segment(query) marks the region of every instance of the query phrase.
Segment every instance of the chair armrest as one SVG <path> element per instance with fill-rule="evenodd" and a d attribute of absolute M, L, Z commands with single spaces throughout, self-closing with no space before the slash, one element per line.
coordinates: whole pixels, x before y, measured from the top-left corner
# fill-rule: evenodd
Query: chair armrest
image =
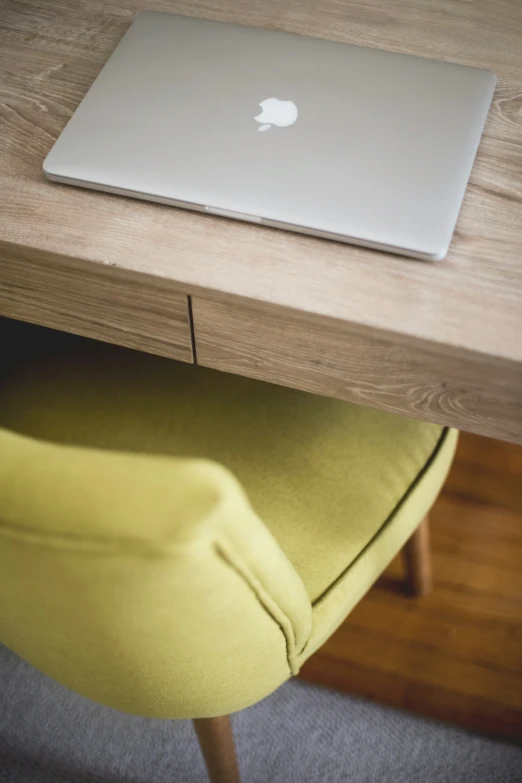
<path fill-rule="evenodd" d="M 305 586 L 271 534 L 252 509 L 238 481 L 224 468 L 208 461 L 124 454 L 54 445 L 0 430 L 0 640 L 34 665 L 72 689 L 112 707 L 152 717 L 204 717 L 236 711 L 264 697 L 296 671 L 296 658 L 311 633 L 312 612 Z"/>

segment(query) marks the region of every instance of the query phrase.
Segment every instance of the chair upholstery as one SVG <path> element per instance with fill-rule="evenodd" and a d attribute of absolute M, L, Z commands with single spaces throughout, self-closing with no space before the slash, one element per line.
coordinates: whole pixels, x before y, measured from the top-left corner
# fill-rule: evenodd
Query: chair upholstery
<path fill-rule="evenodd" d="M 278 687 L 331 634 L 401 548 L 433 503 L 450 468 L 457 433 L 431 424 L 5 320 L 0 326 L 4 370 L 0 383 L 0 613 L 0 640 L 46 673 L 90 698 L 120 709 L 154 717 L 205 717 L 229 713 L 254 703 Z"/>

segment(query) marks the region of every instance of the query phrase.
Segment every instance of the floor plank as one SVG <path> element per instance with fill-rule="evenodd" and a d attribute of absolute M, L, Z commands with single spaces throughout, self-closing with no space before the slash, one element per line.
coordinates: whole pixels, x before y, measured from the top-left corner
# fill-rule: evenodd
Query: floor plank
<path fill-rule="evenodd" d="M 457 495 L 484 503 L 502 506 L 522 514 L 522 447 L 505 442 L 466 433 L 460 435 L 457 457 L 445 487 L 445 494 Z"/>
<path fill-rule="evenodd" d="M 396 558 L 383 576 L 336 633 L 304 667 L 301 675 L 304 679 L 461 725 L 468 728 L 522 740 L 522 447 L 464 434 L 460 440 L 457 456 L 444 491 L 433 510 L 431 520 L 435 591 L 430 597 L 418 599 L 406 596 L 402 557 Z"/>

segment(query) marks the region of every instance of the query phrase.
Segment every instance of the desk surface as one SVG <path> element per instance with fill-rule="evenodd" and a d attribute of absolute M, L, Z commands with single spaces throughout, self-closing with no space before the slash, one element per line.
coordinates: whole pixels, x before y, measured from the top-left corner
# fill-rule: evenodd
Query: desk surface
<path fill-rule="evenodd" d="M 22 1 L 4 6 L 0 13 L 0 193 L 0 253 L 11 251 L 43 258 L 50 264 L 59 257 L 81 265 L 106 265 L 137 272 L 186 294 L 235 297 L 311 317 L 332 319 L 359 331 L 449 353 L 453 359 L 475 357 L 490 364 L 493 372 L 520 373 L 522 366 L 522 2 L 518 0 L 423 0 L 422 4 L 404 0 L 321 0 L 312 4 L 294 0 L 204 0 L 114 0 L 106 6 L 92 0 Z M 143 7 L 267 27 L 485 67 L 498 74 L 498 86 L 449 254 L 441 263 L 420 262 L 323 240 L 46 182 L 40 169 L 44 157 L 135 15 Z"/>

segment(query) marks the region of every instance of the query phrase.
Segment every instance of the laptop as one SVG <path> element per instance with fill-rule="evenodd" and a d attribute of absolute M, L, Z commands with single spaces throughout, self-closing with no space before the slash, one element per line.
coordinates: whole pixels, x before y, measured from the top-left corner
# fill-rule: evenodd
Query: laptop
<path fill-rule="evenodd" d="M 430 260 L 442 259 L 447 253 L 496 84 L 496 76 L 487 70 L 293 34 L 146 10 L 137 16 L 44 161 L 44 172 L 52 180 L 260 224 Z"/>

